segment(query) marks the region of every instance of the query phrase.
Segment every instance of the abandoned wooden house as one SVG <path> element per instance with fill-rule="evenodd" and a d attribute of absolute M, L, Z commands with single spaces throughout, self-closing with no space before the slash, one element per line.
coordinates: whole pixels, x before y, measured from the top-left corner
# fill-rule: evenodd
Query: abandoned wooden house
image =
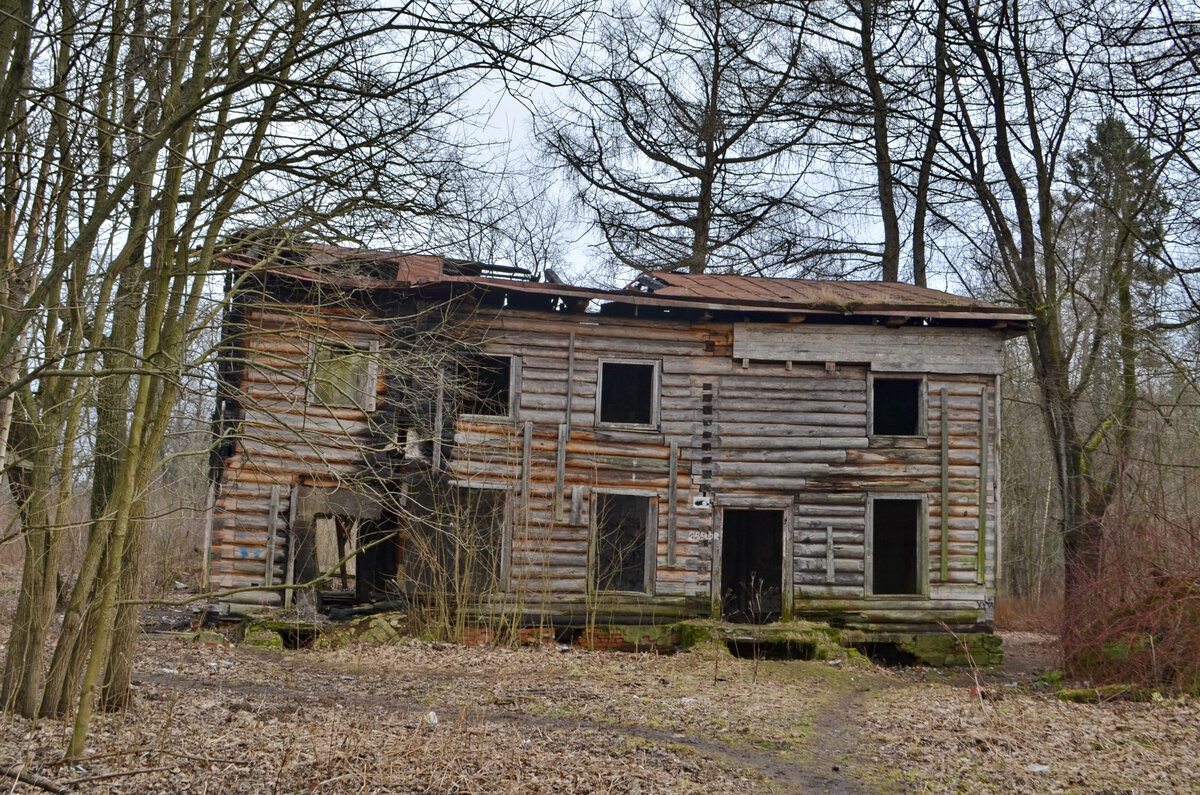
<path fill-rule="evenodd" d="M 443 601 L 470 615 L 532 623 L 667 623 L 686 617 L 719 617 L 745 623 L 812 617 L 850 627 L 922 632 L 943 623 L 968 632 L 990 628 L 1001 546 L 999 470 L 1000 380 L 1006 339 L 1023 332 L 1028 318 L 1012 309 L 900 283 L 814 281 L 656 272 L 613 292 L 535 279 L 524 272 L 432 257 L 307 245 L 232 253 L 217 410 L 208 570 L 212 588 L 246 589 L 223 598 L 224 611 L 291 604 L 294 594 L 316 593 L 323 604 Z"/>

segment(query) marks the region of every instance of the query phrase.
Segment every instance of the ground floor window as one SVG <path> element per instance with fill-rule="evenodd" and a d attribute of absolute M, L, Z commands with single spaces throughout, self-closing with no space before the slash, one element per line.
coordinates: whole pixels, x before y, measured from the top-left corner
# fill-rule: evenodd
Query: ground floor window
<path fill-rule="evenodd" d="M 454 572 L 461 589 L 469 593 L 483 593 L 501 590 L 504 556 L 504 535 L 506 508 L 506 491 L 495 488 L 455 487 L 449 493 L 447 521 L 448 538 L 451 548 L 447 563 Z"/>
<path fill-rule="evenodd" d="M 649 496 L 624 494 L 598 493 L 596 497 L 595 540 L 595 557 L 592 569 L 592 589 L 596 591 L 618 591 L 647 593 L 652 590 L 653 574 L 650 523 L 652 501 Z"/>

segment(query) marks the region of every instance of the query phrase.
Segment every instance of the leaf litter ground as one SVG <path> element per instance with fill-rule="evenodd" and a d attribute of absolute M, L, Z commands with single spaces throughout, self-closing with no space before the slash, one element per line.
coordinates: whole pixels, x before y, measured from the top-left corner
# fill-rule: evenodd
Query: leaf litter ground
<path fill-rule="evenodd" d="M 1146 703 L 1066 704 L 1034 686 L 1032 664 L 980 676 L 985 698 L 969 673 L 794 661 L 736 659 L 713 647 L 670 656 L 540 648 L 490 648 L 415 641 L 396 646 L 357 645 L 335 650 L 263 650 L 197 643 L 175 637 L 146 636 L 139 642 L 133 703 L 127 712 L 100 716 L 83 760 L 69 765 L 59 760 L 69 725 L 7 718 L 0 727 L 1 761 L 78 791 L 216 793 L 331 792 L 622 792 L 852 792 L 903 791 L 1020 792 L 1200 792 L 1200 705 L 1193 699 Z M 1045 637 L 1013 636 L 1014 659 L 1026 662 Z M 32 786 L 0 778 L 16 792 L 39 791 Z"/>

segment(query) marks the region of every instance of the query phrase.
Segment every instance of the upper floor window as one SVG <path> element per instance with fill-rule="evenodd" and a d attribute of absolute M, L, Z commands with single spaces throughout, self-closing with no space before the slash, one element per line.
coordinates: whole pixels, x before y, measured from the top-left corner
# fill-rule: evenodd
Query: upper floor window
<path fill-rule="evenodd" d="M 921 396 L 922 378 L 889 378 L 875 377 L 873 381 L 872 394 L 872 435 L 916 436 L 922 434 L 921 411 Z"/>
<path fill-rule="evenodd" d="M 319 343 L 315 347 L 312 363 L 309 387 L 309 402 L 331 408 L 357 408 L 367 411 L 374 411 L 377 376 L 376 357 L 377 343 L 373 342 L 363 346 L 340 343 Z"/>
<path fill-rule="evenodd" d="M 462 414 L 495 417 L 512 417 L 514 369 L 514 357 L 500 355 L 474 354 L 464 362 L 463 375 Z"/>
<path fill-rule="evenodd" d="M 657 362 L 635 361 L 601 361 L 599 371 L 598 425 L 657 427 L 659 419 L 659 375 Z"/>

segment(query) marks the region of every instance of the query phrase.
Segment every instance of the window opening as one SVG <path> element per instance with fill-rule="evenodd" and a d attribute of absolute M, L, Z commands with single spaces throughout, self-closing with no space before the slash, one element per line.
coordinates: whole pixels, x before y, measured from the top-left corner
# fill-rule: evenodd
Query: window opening
<path fill-rule="evenodd" d="M 604 423 L 634 425 L 654 425 L 654 408 L 656 400 L 655 389 L 656 364 L 650 363 L 601 362 L 601 389 L 599 413 L 599 422 Z"/>
<path fill-rule="evenodd" d="M 314 403 L 332 408 L 361 408 L 372 411 L 373 385 L 371 381 L 374 370 L 369 352 L 346 345 L 320 344 L 316 348 L 312 369 L 311 392 Z"/>
<path fill-rule="evenodd" d="M 920 379 L 906 379 L 874 378 L 873 383 L 873 435 L 890 435 L 911 436 L 918 435 L 920 431 Z"/>
<path fill-rule="evenodd" d="M 596 557 L 593 569 L 593 588 L 597 591 L 620 591 L 647 592 L 647 533 L 649 516 L 650 498 L 646 496 L 598 493 L 596 503 Z"/>
<path fill-rule="evenodd" d="M 873 503 L 872 526 L 872 593 L 876 595 L 917 595 L 921 593 L 918 574 L 921 501 L 910 499 L 875 499 Z"/>
<path fill-rule="evenodd" d="M 499 590 L 501 585 L 506 494 L 502 489 L 486 488 L 454 487 L 450 493 L 448 522 L 451 532 L 447 535 L 454 548 L 446 556 L 453 567 L 460 588 L 470 593 L 483 593 Z"/>
<path fill-rule="evenodd" d="M 465 381 L 463 391 L 462 410 L 464 414 L 487 416 L 509 416 L 511 412 L 512 370 L 512 358 L 507 356 L 480 355 L 473 355 L 463 368 Z"/>

